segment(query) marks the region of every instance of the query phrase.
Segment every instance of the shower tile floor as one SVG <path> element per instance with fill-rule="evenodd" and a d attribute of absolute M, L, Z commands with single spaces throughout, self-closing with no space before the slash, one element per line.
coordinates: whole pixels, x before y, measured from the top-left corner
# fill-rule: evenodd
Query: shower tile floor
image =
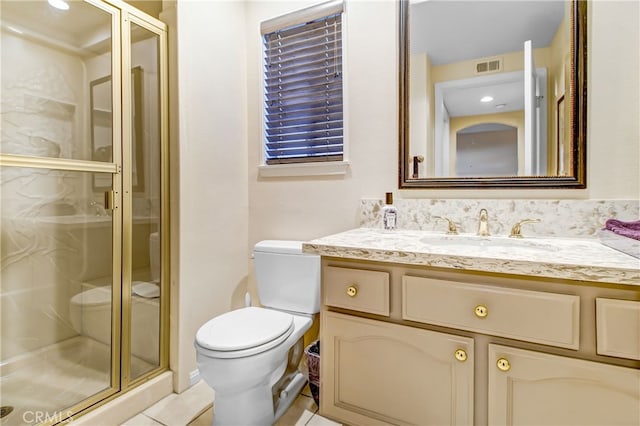
<path fill-rule="evenodd" d="M 181 394 L 174 394 L 170 395 L 143 412 L 125 422 L 121 426 L 210 426 L 213 418 L 213 407 L 211 403 L 211 390 L 202 381 Z M 276 424 L 276 426 L 301 426 L 305 425 L 312 426 L 340 426 L 340 424 L 318 415 L 318 408 L 311 396 L 309 389 L 307 386 Z"/>
<path fill-rule="evenodd" d="M 109 387 L 110 352 L 108 346 L 83 336 L 78 336 L 21 357 L 10 360 L 0 367 L 0 405 L 13 407 L 13 411 L 1 420 L 1 426 L 35 425 L 34 417 L 38 411 L 54 417 L 56 411 L 63 407 L 69 407 Z M 134 363 L 131 367 L 146 369 L 145 365 Z"/>

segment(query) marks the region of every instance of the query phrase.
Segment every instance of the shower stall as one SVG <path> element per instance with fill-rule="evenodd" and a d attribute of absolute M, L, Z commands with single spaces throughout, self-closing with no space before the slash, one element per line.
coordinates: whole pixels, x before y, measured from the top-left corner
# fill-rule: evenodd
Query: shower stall
<path fill-rule="evenodd" d="M 0 398 L 2 425 L 56 424 L 83 413 L 168 369 L 168 212 L 167 91 L 166 24 L 119 0 L 1 0 L 0 5 L 1 38 L 0 237 Z"/>

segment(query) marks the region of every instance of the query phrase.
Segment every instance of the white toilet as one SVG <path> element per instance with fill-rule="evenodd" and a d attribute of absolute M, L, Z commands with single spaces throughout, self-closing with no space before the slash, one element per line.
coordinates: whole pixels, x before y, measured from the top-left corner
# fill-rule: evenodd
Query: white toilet
<path fill-rule="evenodd" d="M 207 384 L 215 390 L 213 425 L 270 425 L 276 422 L 297 396 L 306 382 L 304 376 L 296 369 L 303 354 L 303 335 L 312 325 L 313 315 L 319 312 L 320 300 L 320 256 L 302 253 L 302 241 L 260 241 L 254 248 L 256 279 L 260 301 L 264 307 L 247 307 L 232 311 L 211 319 L 198 330 L 195 340 L 198 367 L 201 375 Z"/>
<path fill-rule="evenodd" d="M 131 300 L 131 351 L 134 356 L 157 366 L 159 359 L 159 321 L 160 245 L 159 233 L 155 232 L 149 235 L 149 256 L 151 282 L 133 281 L 132 286 L 133 296 Z M 111 276 L 90 282 L 80 284 L 81 291 L 71 297 L 69 305 L 69 318 L 72 328 L 80 335 L 110 346 L 112 337 L 111 323 L 112 311 L 112 303 Z"/>

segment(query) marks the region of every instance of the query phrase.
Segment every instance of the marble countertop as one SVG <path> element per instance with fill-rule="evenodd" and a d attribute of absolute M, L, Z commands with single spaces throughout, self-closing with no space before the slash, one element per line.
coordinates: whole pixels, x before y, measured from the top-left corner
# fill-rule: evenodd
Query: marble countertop
<path fill-rule="evenodd" d="M 521 275 L 640 286 L 640 260 L 603 245 L 596 239 L 536 238 L 513 239 L 505 237 L 495 237 L 483 238 L 472 235 L 449 236 L 444 234 L 425 231 L 407 230 L 386 231 L 372 228 L 359 228 L 309 241 L 303 244 L 303 252 L 333 257 L 448 268 Z"/>

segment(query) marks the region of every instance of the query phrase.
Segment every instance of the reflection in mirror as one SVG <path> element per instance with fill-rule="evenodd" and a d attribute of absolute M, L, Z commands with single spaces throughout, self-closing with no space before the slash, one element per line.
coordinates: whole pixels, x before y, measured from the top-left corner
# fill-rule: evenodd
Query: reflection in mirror
<path fill-rule="evenodd" d="M 518 128 L 514 126 L 504 125 L 496 123 L 483 123 L 471 125 L 455 132 L 452 136 L 455 140 L 456 176 L 505 176 L 516 175 L 518 171 Z"/>
<path fill-rule="evenodd" d="M 113 143 L 112 134 L 112 97 L 111 76 L 106 76 L 95 80 L 90 83 L 91 127 L 91 137 L 92 161 L 112 162 Z M 142 140 L 143 122 L 142 101 L 143 69 L 138 66 L 132 69 L 132 141 L 133 160 L 132 165 L 132 187 L 135 193 L 144 191 L 144 167 Z M 93 185 L 94 191 L 107 190 L 111 188 L 111 179 L 104 180 L 105 176 L 95 175 Z"/>
<path fill-rule="evenodd" d="M 525 186 L 548 187 L 585 187 L 585 181 L 585 47 L 586 6 L 584 2 L 550 1 L 416 1 L 400 1 L 400 161 L 400 188 L 457 187 L 512 187 Z"/>

